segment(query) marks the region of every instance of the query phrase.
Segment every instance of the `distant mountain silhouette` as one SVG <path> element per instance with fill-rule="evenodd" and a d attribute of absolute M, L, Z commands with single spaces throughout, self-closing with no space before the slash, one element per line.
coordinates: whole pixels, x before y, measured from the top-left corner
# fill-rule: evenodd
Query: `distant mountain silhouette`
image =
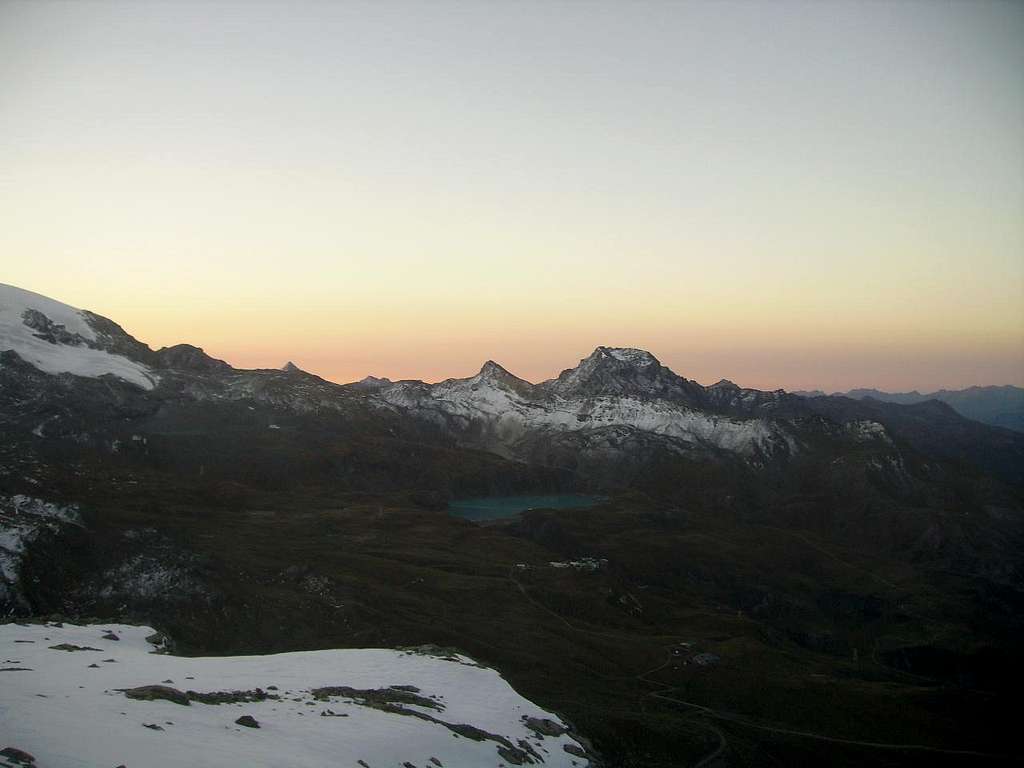
<path fill-rule="evenodd" d="M 870 388 L 861 388 L 835 394 L 859 400 L 869 398 L 881 401 L 902 404 L 915 404 L 932 400 L 938 400 L 947 404 L 963 416 L 987 424 L 1024 432 L 1024 388 L 1007 385 L 1003 386 L 975 386 L 960 390 L 941 390 L 924 394 L 916 391 L 900 393 L 890 393 Z M 827 396 L 822 390 L 800 391 L 793 393 L 806 397 L 816 397 Z"/>

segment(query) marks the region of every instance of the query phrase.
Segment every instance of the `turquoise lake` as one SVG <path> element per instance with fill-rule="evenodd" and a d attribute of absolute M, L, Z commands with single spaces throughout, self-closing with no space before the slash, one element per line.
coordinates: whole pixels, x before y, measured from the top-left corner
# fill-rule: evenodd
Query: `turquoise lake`
<path fill-rule="evenodd" d="M 536 508 L 565 509 L 592 507 L 606 500 L 605 497 L 577 494 L 555 494 L 549 495 L 499 496 L 457 500 L 450 502 L 448 509 L 449 513 L 470 520 L 488 520 L 512 517 L 523 511 Z"/>

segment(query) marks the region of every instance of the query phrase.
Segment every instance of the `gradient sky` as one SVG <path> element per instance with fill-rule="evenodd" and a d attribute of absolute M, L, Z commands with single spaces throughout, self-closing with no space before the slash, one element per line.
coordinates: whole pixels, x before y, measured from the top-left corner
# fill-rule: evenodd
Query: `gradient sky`
<path fill-rule="evenodd" d="M 1024 381 L 1024 2 L 551 2 L 23 3 L 0 0 L 0 279 L 109 316 L 153 347 L 188 341 L 240 367 L 277 366 L 289 360 L 335 381 L 374 375 L 434 379 L 471 374 L 489 357 L 531 381 L 553 376 L 600 344 L 645 347 L 680 374 L 708 384 L 724 377 L 754 387 L 922 389 Z"/>

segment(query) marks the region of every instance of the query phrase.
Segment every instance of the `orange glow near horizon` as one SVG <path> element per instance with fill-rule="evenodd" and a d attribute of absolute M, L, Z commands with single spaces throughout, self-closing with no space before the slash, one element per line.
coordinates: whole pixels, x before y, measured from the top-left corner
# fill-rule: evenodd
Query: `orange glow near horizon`
<path fill-rule="evenodd" d="M 370 376 L 431 381 L 473 375 L 487 359 L 493 359 L 521 378 L 535 383 L 555 376 L 601 345 L 644 347 L 679 374 L 707 385 L 725 377 L 743 386 L 765 389 L 844 391 L 856 387 L 875 387 L 891 391 L 951 389 L 988 384 L 1024 384 L 1024 357 L 1019 337 L 1011 331 L 999 335 L 961 321 L 927 331 L 899 331 L 895 325 L 886 328 L 883 316 L 851 330 L 824 309 L 805 309 L 785 322 L 777 311 L 771 323 L 745 325 L 749 316 L 731 317 L 728 325 L 706 308 L 656 306 L 620 319 L 574 303 L 566 306 L 485 306 L 481 303 L 436 306 L 361 305 L 356 303 L 312 306 L 297 296 L 222 302 L 192 298 L 180 301 L 165 293 L 148 296 L 143 286 L 126 302 L 123 296 L 103 292 L 92 301 L 70 285 L 59 292 L 37 284 L 28 288 L 110 317 L 153 348 L 188 342 L 240 368 L 279 367 L 289 360 L 310 372 L 342 384 Z"/>
<path fill-rule="evenodd" d="M 473 374 L 487 358 L 534 382 L 556 375 L 600 345 L 645 347 L 677 373 L 705 384 L 724 378 L 757 388 L 930 390 L 1024 380 L 1024 3 L 627 3 L 417 3 L 9 3 L 0 4 L 0 280 L 109 316 L 151 347 L 190 342 L 239 367 L 278 367 L 288 360 L 336 382 L 379 376 L 433 380 Z"/>

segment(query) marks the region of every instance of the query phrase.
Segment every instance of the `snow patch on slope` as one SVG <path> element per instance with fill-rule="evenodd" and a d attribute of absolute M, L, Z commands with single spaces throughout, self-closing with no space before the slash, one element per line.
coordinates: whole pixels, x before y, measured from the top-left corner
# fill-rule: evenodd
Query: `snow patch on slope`
<path fill-rule="evenodd" d="M 639 367 L 644 367 L 658 363 L 657 359 L 649 352 L 645 350 L 633 348 L 616 348 L 602 347 L 603 351 L 617 360 Z"/>
<path fill-rule="evenodd" d="M 20 567 L 27 545 L 44 530 L 56 531 L 63 524 L 81 524 L 77 508 L 73 505 L 63 506 L 25 495 L 0 496 L 0 606 L 7 604 L 14 607 L 22 602 L 20 586 Z"/>
<path fill-rule="evenodd" d="M 419 416 L 440 424 L 478 432 L 480 441 L 491 444 L 491 448 L 508 451 L 517 440 L 532 431 L 545 430 L 558 432 L 589 431 L 612 427 L 626 427 L 678 439 L 697 445 L 705 445 L 749 456 L 761 451 L 770 453 L 782 446 L 793 452 L 797 446 L 775 423 L 762 419 L 738 419 L 694 410 L 666 400 L 621 396 L 582 398 L 549 397 L 533 398 L 522 395 L 514 389 L 478 375 L 469 379 L 449 380 L 433 386 L 399 383 L 381 391 L 378 396 L 393 405 L 405 408 Z"/>
<path fill-rule="evenodd" d="M 869 420 L 848 421 L 845 425 L 845 429 L 849 433 L 856 439 L 862 442 L 873 440 L 879 440 L 891 444 L 892 441 L 883 425 L 877 422 Z"/>
<path fill-rule="evenodd" d="M 67 373 L 92 378 L 110 374 L 148 390 L 155 385 L 156 377 L 147 367 L 124 357 L 88 346 L 97 341 L 96 333 L 80 310 L 41 295 L 9 285 L 0 284 L 0 351 L 12 350 L 21 358 L 41 371 L 51 374 Z M 37 331 L 25 323 L 25 314 L 32 310 L 41 313 L 55 326 L 60 326 L 68 337 L 81 337 L 71 343 L 54 343 L 37 335 Z"/>
<path fill-rule="evenodd" d="M 36 293 L 5 284 L 0 284 L 0 321 L 3 325 L 14 324 L 22 325 L 22 316 L 26 309 L 35 309 L 48 317 L 53 323 L 62 325 L 70 334 L 77 334 L 87 341 L 96 341 L 96 334 L 81 311 L 70 306 Z"/>
<path fill-rule="evenodd" d="M 0 654 L 15 671 L 0 671 L 0 712 L 13 716 L 0 718 L 0 744 L 26 751 L 47 768 L 117 765 L 169 768 L 185 765 L 224 768 L 246 765 L 286 765 L 292 768 L 368 765 L 372 768 L 407 765 L 476 768 L 513 764 L 508 755 L 527 756 L 519 762 L 562 768 L 588 765 L 580 745 L 570 737 L 560 720 L 516 693 L 495 670 L 479 666 L 465 658 L 386 649 L 333 650 L 254 656 L 187 658 L 153 653 L 154 647 L 146 639 L 152 628 L 115 625 L 89 626 L 0 624 Z M 123 689 L 162 684 L 191 692 L 261 691 L 264 700 L 214 704 L 202 703 L 193 697 L 188 705 L 162 700 L 140 700 L 126 697 Z M 243 714 L 255 718 L 259 728 L 242 727 L 234 722 Z M 325 697 L 312 691 L 331 686 L 339 692 Z M 96 649 L 71 651 L 53 648 L 61 644 Z"/>

